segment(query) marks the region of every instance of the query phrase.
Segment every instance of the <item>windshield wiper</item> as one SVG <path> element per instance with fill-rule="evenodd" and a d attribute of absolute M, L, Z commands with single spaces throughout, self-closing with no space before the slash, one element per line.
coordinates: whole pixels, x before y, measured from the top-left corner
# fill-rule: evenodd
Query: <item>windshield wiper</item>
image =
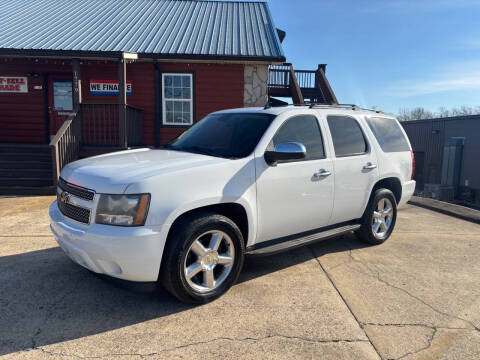
<path fill-rule="evenodd" d="M 160 147 L 163 149 L 176 150 L 176 147 L 174 145 L 170 144 L 167 144 Z"/>
<path fill-rule="evenodd" d="M 181 148 L 182 150 L 207 155 L 218 157 L 222 157 L 218 153 L 210 149 L 197 146 L 187 146 L 189 147 L 185 147 Z"/>
<path fill-rule="evenodd" d="M 206 148 L 198 146 L 193 146 L 177 147 L 173 145 L 165 145 L 163 148 L 176 151 L 187 152 L 195 153 L 205 155 L 224 158 L 233 159 L 237 159 L 237 157 L 224 155 L 220 154 L 215 151 L 208 148 Z"/>

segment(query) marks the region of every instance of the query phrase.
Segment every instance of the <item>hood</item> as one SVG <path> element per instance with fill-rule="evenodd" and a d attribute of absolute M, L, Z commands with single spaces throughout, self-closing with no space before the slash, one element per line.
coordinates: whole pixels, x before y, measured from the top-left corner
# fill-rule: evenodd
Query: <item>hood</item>
<path fill-rule="evenodd" d="M 168 150 L 154 150 L 146 148 L 140 149 L 123 151 L 101 155 L 76 161 L 69 164 L 62 169 L 61 176 L 64 180 L 70 183 L 94 190 L 99 193 L 123 193 L 129 184 L 141 181 L 149 177 L 183 170 L 195 167 L 204 166 L 230 161 L 227 159 L 198 154 Z"/>

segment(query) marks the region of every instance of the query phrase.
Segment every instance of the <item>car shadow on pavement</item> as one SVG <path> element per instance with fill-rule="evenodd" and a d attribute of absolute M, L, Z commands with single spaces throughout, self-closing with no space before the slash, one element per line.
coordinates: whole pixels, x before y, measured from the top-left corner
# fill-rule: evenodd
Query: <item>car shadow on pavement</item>
<path fill-rule="evenodd" d="M 182 304 L 161 288 L 151 292 L 132 291 L 109 281 L 104 280 L 70 261 L 58 246 L 42 250 L 14 255 L 0 257 L 0 356 L 11 353 L 46 345 L 80 338 L 190 310 L 195 306 Z M 313 255 L 307 247 L 263 258 L 248 258 L 239 281 L 241 283 L 311 260 Z M 315 251 L 317 255 L 347 250 L 364 246 L 353 236 L 327 240 L 315 246 Z"/>
<path fill-rule="evenodd" d="M 304 262 L 311 260 L 314 255 L 320 257 L 325 254 L 341 252 L 367 247 L 370 246 L 357 239 L 355 235 L 351 234 L 339 236 L 320 241 L 311 245 L 301 247 L 285 252 L 263 257 L 247 257 L 245 263 L 244 267 L 238 282 L 245 282 L 267 274 L 273 273 Z M 312 251 L 314 248 L 314 254 Z"/>

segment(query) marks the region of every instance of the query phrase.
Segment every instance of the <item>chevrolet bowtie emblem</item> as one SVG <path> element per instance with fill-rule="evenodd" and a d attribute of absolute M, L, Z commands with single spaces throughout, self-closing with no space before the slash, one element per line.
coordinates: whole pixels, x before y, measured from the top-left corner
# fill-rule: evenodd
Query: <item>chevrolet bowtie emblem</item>
<path fill-rule="evenodd" d="M 70 194 L 68 192 L 64 191 L 60 194 L 60 201 L 63 203 L 67 203 L 69 202 Z"/>

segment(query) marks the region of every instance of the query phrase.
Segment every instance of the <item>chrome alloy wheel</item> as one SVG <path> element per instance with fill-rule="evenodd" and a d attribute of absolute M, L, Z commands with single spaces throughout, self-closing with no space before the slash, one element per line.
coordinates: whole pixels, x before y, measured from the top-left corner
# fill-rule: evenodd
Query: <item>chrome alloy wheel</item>
<path fill-rule="evenodd" d="M 383 198 L 379 200 L 373 213 L 372 222 L 372 231 L 374 236 L 379 239 L 383 239 L 387 234 L 390 227 L 392 223 L 393 215 L 393 208 L 392 204 L 390 200 L 386 198 Z"/>
<path fill-rule="evenodd" d="M 185 278 L 189 286 L 194 290 L 204 293 L 218 288 L 224 281 L 232 270 L 235 256 L 235 251 L 233 242 L 227 234 L 221 231 L 216 230 L 206 232 L 195 239 L 188 250 L 185 258 L 184 267 L 184 272 Z"/>

